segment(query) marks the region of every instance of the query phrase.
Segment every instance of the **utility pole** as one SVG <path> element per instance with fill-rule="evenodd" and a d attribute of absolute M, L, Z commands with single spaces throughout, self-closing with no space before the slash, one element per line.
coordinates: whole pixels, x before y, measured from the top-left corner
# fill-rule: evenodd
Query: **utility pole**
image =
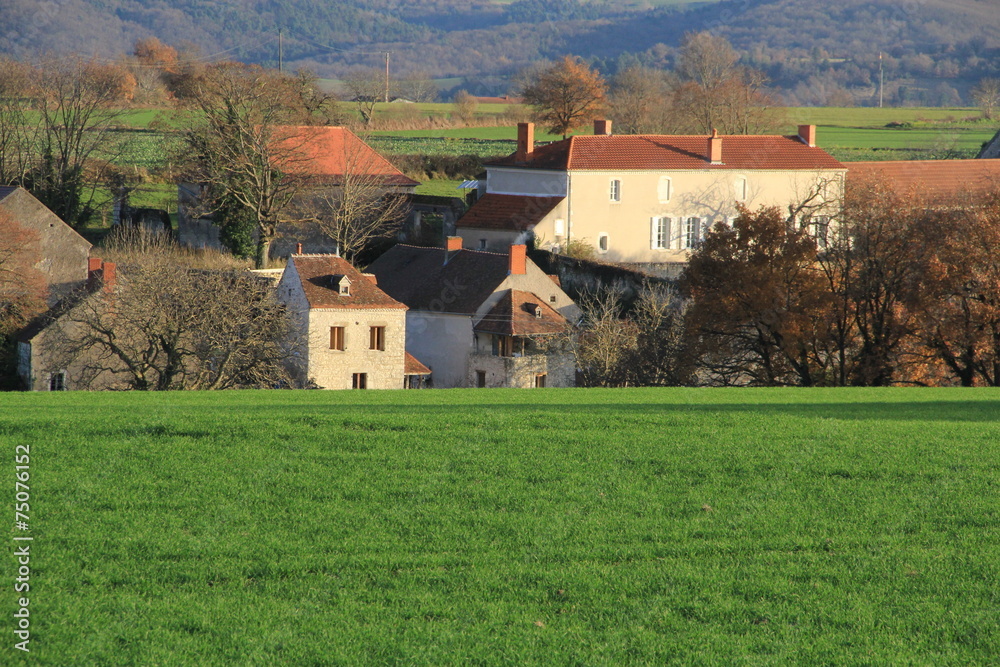
<path fill-rule="evenodd" d="M 879 53 L 879 65 L 880 69 L 879 76 L 879 108 L 883 108 L 883 92 L 884 88 L 883 65 L 883 58 L 881 50 Z"/>
<path fill-rule="evenodd" d="M 278 57 L 279 73 L 283 73 L 283 51 L 282 34 L 282 30 L 280 27 L 278 30 Z"/>
<path fill-rule="evenodd" d="M 389 103 L 389 61 L 390 53 L 385 51 L 385 94 L 384 99 L 385 103 Z"/>

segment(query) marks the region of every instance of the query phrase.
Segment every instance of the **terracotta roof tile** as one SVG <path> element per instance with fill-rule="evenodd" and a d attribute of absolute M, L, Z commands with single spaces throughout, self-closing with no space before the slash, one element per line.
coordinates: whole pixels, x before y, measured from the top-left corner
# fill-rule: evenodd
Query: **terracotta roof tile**
<path fill-rule="evenodd" d="M 311 308 L 351 308 L 382 309 L 406 309 L 405 305 L 393 299 L 344 259 L 331 254 L 292 254 L 289 260 L 294 265 Z M 337 281 L 345 275 L 350 282 L 350 296 L 340 296 Z"/>
<path fill-rule="evenodd" d="M 275 133 L 275 145 L 288 171 L 339 183 L 347 173 L 379 176 L 385 185 L 416 186 L 417 182 L 407 177 L 376 151 L 369 146 L 350 130 L 343 127 L 287 126 L 278 129 Z"/>
<path fill-rule="evenodd" d="M 523 231 L 530 229 L 544 218 L 565 198 L 561 197 L 538 197 L 534 196 L 494 194 L 488 193 L 482 197 L 457 221 L 456 226 L 466 228 L 513 230 Z"/>
<path fill-rule="evenodd" d="M 885 181 L 900 192 L 911 192 L 924 198 L 931 203 L 950 203 L 967 196 L 1000 190 L 1000 159 L 966 159 L 962 160 L 931 160 L 860 162 L 847 163 L 848 171 L 847 183 L 866 181 Z"/>
<path fill-rule="evenodd" d="M 585 135 L 576 136 L 535 149 L 527 161 L 517 162 L 514 154 L 488 164 L 495 166 L 516 166 L 530 168 L 560 170 L 784 170 L 811 169 L 844 169 L 844 165 L 820 148 L 808 146 L 797 136 L 759 135 L 722 135 L 722 165 L 712 165 L 708 159 L 708 137 L 699 135 Z"/>
<path fill-rule="evenodd" d="M 557 334 L 565 330 L 567 323 L 565 318 L 533 293 L 517 290 L 507 290 L 497 303 L 473 328 L 477 332 L 519 336 Z M 536 314 L 540 311 L 540 317 Z"/>
<path fill-rule="evenodd" d="M 408 352 L 405 353 L 404 370 L 404 375 L 431 375 L 431 370 Z"/>
<path fill-rule="evenodd" d="M 377 276 L 379 286 L 389 295 L 407 305 L 410 309 L 445 313 L 474 314 L 482 304 L 506 278 L 509 272 L 509 255 L 464 249 L 448 253 L 442 248 L 419 247 L 399 244 L 390 249 L 366 269 Z"/>

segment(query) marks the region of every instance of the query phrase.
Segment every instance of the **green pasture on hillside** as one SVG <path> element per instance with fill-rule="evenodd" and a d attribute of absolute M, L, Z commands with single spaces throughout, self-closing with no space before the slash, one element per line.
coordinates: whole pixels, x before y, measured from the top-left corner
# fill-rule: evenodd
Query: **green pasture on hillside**
<path fill-rule="evenodd" d="M 45 665 L 430 664 L 988 664 L 1000 653 L 1000 400 L 996 390 L 918 389 L 766 390 L 639 389 L 631 390 L 450 390 L 405 392 L 57 393 L 0 395 L 0 441 L 5 452 L 8 508 L 13 512 L 15 447 L 30 446 L 31 662 Z M 5 664 L 12 664 L 15 559 L 10 555 L 4 562 Z"/>

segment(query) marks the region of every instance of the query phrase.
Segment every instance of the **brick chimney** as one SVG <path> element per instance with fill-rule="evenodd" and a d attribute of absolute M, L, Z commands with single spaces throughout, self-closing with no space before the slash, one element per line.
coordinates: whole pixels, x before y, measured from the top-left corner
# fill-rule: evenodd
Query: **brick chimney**
<path fill-rule="evenodd" d="M 601 120 L 594 120 L 594 136 L 606 136 L 612 134 L 612 120 L 601 119 Z"/>
<path fill-rule="evenodd" d="M 116 284 L 116 264 L 112 262 L 103 262 L 101 271 L 104 291 L 108 293 L 113 292 Z"/>
<path fill-rule="evenodd" d="M 102 275 L 101 269 L 102 267 L 102 259 L 93 257 L 88 259 L 88 268 L 86 286 L 86 290 L 89 292 L 95 292 L 100 283 Z"/>
<path fill-rule="evenodd" d="M 297 243 L 296 246 L 296 254 L 300 254 L 299 255 L 303 254 L 303 244 L 301 243 Z"/>
<path fill-rule="evenodd" d="M 526 245 L 521 244 L 510 246 L 509 275 L 526 275 Z"/>
<path fill-rule="evenodd" d="M 362 275 L 366 278 L 373 284 L 377 286 L 377 277 L 375 274 L 371 273 L 363 273 Z"/>
<path fill-rule="evenodd" d="M 816 147 L 816 125 L 798 125 L 798 138 L 809 147 Z"/>
<path fill-rule="evenodd" d="M 713 128 L 712 133 L 708 140 L 708 150 L 709 160 L 711 164 L 719 165 L 723 164 L 722 159 L 722 139 L 718 134 L 717 130 Z"/>
<path fill-rule="evenodd" d="M 448 251 L 457 251 L 462 249 L 462 245 L 463 239 L 459 236 L 448 236 L 446 239 L 446 244 L 445 249 Z"/>
<path fill-rule="evenodd" d="M 518 123 L 518 142 L 515 160 L 519 162 L 527 161 L 533 153 L 534 147 L 534 123 Z"/>

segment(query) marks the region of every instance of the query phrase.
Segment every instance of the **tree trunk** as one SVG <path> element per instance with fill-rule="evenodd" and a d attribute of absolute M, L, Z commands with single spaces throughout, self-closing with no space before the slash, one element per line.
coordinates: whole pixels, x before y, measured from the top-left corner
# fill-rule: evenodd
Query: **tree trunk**
<path fill-rule="evenodd" d="M 255 256 L 255 269 L 263 269 L 267 268 L 269 249 L 271 241 L 270 237 L 262 233 L 258 237 Z"/>

